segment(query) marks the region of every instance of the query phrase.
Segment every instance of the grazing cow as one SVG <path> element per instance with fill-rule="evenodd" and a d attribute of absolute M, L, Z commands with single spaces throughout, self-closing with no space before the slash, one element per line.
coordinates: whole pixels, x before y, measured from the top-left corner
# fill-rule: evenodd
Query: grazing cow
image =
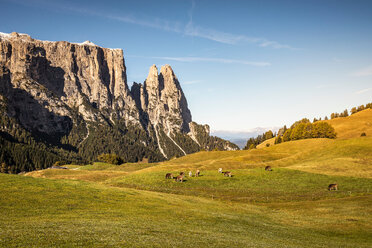
<path fill-rule="evenodd" d="M 198 177 L 200 174 L 200 170 L 197 170 L 195 174 L 195 177 Z"/>
<path fill-rule="evenodd" d="M 267 171 L 272 171 L 272 170 L 271 166 L 266 166 L 265 169 Z"/>
<path fill-rule="evenodd" d="M 167 173 L 165 177 L 167 179 L 172 179 L 173 175 L 172 177 L 172 173 Z"/>
<path fill-rule="evenodd" d="M 338 185 L 336 184 L 330 184 L 328 187 L 329 192 L 331 190 L 338 190 Z"/>
<path fill-rule="evenodd" d="M 232 176 L 231 172 L 227 171 L 222 173 L 225 175 L 223 176 L 231 177 L 232 177 Z"/>
<path fill-rule="evenodd" d="M 183 176 L 186 174 L 184 172 L 180 172 L 180 175 Z"/>
<path fill-rule="evenodd" d="M 222 173 L 222 168 L 219 168 L 218 171 L 220 173 Z"/>
<path fill-rule="evenodd" d="M 192 177 L 192 173 L 193 172 L 189 171 L 189 177 Z"/>
<path fill-rule="evenodd" d="M 175 178 L 176 182 L 180 182 L 178 181 L 183 182 L 183 175 L 180 175 Z"/>

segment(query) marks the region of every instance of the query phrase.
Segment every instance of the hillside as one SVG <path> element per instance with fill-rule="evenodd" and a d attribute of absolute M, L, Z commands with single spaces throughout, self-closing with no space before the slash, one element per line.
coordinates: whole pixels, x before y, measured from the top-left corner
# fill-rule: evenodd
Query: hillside
<path fill-rule="evenodd" d="M 328 139 L 308 139 L 287 142 L 265 148 L 237 151 L 220 151 L 200 152 L 158 163 L 127 163 L 119 166 L 102 163 L 82 166 L 67 164 L 68 170 L 49 169 L 30 172 L 25 176 L 0 174 L 0 205 L 0 229 L 6 238 L 0 240 L 0 246 L 7 247 L 11 240 L 15 247 L 32 243 L 36 247 L 64 246 L 73 247 L 123 247 L 227 247 L 257 247 L 370 247 L 372 243 L 372 212 L 370 207 L 372 203 L 372 137 L 363 137 Z M 176 175 L 181 171 L 195 173 L 196 169 L 202 170 L 200 177 L 186 177 L 183 183 L 165 178 L 165 174 L 171 172 Z M 352 118 L 353 126 L 359 121 L 363 122 L 370 112 L 361 112 L 359 118 Z M 216 171 L 221 167 L 232 172 L 233 177 L 225 177 Z M 329 183 L 338 183 L 339 191 L 327 191 Z M 273 170 L 269 172 L 263 169 L 269 164 Z M 348 125 L 340 125 L 345 130 L 351 130 Z M 351 118 L 339 118 L 349 123 Z"/>
<path fill-rule="evenodd" d="M 337 134 L 337 138 L 345 139 L 348 138 L 355 138 L 360 137 L 361 133 L 372 134 L 372 109 L 366 109 L 349 116 L 336 118 L 329 120 L 324 120 L 321 122 L 326 122 L 330 124 L 335 130 Z M 270 139 L 266 140 L 257 146 L 256 148 L 265 148 L 267 143 L 271 146 L 275 144 L 275 137 Z"/>
<path fill-rule="evenodd" d="M 372 109 L 366 109 L 356 113 L 347 117 L 336 118 L 329 120 L 324 121 L 332 125 L 335 129 L 337 134 L 337 138 L 343 138 L 341 139 L 360 137 L 361 133 L 365 132 L 368 135 L 372 135 Z"/>

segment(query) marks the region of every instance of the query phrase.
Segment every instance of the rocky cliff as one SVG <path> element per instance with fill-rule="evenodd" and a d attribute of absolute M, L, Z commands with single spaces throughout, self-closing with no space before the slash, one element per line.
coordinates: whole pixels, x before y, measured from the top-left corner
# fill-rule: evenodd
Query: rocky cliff
<path fill-rule="evenodd" d="M 162 66 L 159 72 L 155 64 L 150 68 L 148 76 L 143 84 L 134 83 L 131 89 L 128 88 L 123 50 L 103 48 L 88 41 L 83 43 L 72 43 L 64 41 L 54 42 L 36 40 L 25 34 L 12 33 L 8 34 L 0 33 L 0 99 L 2 115 L 0 126 L 1 137 L 10 142 L 20 142 L 26 136 L 35 143 L 41 143 L 60 148 L 87 160 L 92 160 L 100 153 L 105 152 L 116 153 L 122 156 L 128 161 L 138 161 L 146 157 L 151 161 L 157 161 L 198 151 L 202 149 L 238 149 L 235 145 L 221 139 L 210 138 L 209 129 L 192 122 L 191 114 L 179 82 L 172 69 L 169 65 Z M 17 135 L 17 131 L 22 130 L 23 135 Z"/>

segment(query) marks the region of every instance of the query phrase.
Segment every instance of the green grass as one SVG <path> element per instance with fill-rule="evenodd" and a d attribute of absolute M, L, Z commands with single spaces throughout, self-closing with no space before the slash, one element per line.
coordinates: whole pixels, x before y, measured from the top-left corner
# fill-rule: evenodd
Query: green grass
<path fill-rule="evenodd" d="M 372 247 L 372 137 L 360 137 L 356 135 L 364 128 L 369 128 L 370 111 L 363 111 L 350 117 L 332 120 L 345 135 L 337 139 L 313 139 L 294 141 L 247 151 L 229 151 L 201 152 L 157 164 L 131 163 L 118 166 L 102 163 L 84 166 L 68 165 L 69 170 L 48 169 L 29 173 L 25 176 L 0 174 L 0 247 L 354 247 Z M 167 172 L 177 174 L 181 171 L 195 173 L 196 169 L 201 169 L 201 177 L 188 178 L 182 183 L 164 178 Z M 217 172 L 220 167 L 233 173 L 233 178 L 227 178 Z M 327 191 L 329 183 L 338 183 L 339 191 Z M 269 173 L 263 169 L 269 164 L 274 170 Z M 363 123 L 358 129 L 356 122 Z"/>
<path fill-rule="evenodd" d="M 272 172 L 268 172 L 261 168 L 242 170 L 241 169 L 233 171 L 233 178 L 225 177 L 216 171 L 202 171 L 201 177 L 187 177 L 183 183 L 175 182 L 175 180 L 165 179 L 165 172 L 159 172 L 134 173 L 124 177 L 120 177 L 109 180 L 106 183 L 113 186 L 126 187 L 177 194 L 201 196 L 210 198 L 227 200 L 245 202 L 280 202 L 295 201 L 314 200 L 336 198 L 363 195 L 372 192 L 372 179 L 338 176 L 332 176 L 310 173 L 294 170 L 282 168 L 275 168 Z M 340 190 L 336 192 L 327 190 L 327 186 L 331 183 L 338 183 Z M 174 171 L 170 171 L 177 175 L 180 172 Z"/>
<path fill-rule="evenodd" d="M 318 204 L 329 211 L 323 214 L 328 217 L 309 221 L 319 214 L 311 208 L 304 214 L 297 214 L 293 205 L 279 206 L 259 206 L 236 203 L 229 203 L 203 198 L 108 187 L 92 183 L 77 181 L 56 180 L 7 175 L 0 175 L 0 205 L 0 247 L 172 247 L 176 246 L 187 247 L 369 247 L 371 243 L 371 227 L 370 216 L 365 216 L 360 210 L 371 203 L 371 199 L 367 197 L 354 198 L 350 205 L 346 201 L 336 202 L 338 208 L 334 207 L 335 202 L 323 201 Z M 344 217 L 344 212 L 351 216 L 339 219 L 339 213 Z M 351 230 L 348 226 L 349 222 L 354 226 Z"/>

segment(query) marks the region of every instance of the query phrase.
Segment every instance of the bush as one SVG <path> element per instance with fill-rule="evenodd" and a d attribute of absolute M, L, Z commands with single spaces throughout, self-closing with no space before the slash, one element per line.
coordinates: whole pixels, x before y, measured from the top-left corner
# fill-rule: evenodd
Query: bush
<path fill-rule="evenodd" d="M 362 134 L 361 132 L 361 137 L 367 136 L 366 135 L 366 133 L 364 131 Z"/>
<path fill-rule="evenodd" d="M 268 143 L 267 142 L 266 147 L 269 147 L 271 145 Z"/>
<path fill-rule="evenodd" d="M 103 162 L 116 165 L 119 165 L 125 162 L 124 161 L 122 158 L 115 154 L 102 154 L 97 157 L 97 160 Z"/>
<path fill-rule="evenodd" d="M 59 167 L 66 164 L 66 162 L 62 161 L 57 161 L 52 165 L 55 166 Z"/>

